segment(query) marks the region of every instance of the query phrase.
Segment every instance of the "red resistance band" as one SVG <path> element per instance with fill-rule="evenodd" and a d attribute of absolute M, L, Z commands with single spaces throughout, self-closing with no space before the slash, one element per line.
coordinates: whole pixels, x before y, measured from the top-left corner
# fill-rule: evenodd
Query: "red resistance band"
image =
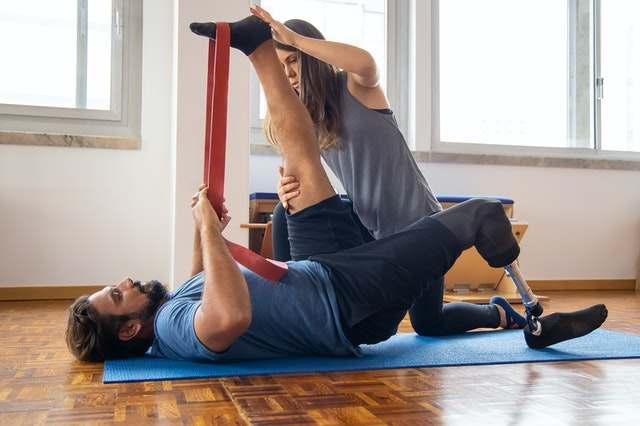
<path fill-rule="evenodd" d="M 204 164 L 204 182 L 208 187 L 208 198 L 217 214 L 222 218 L 222 203 L 224 191 L 225 160 L 227 121 L 228 80 L 229 76 L 230 37 L 230 29 L 228 23 L 216 23 L 216 41 L 211 39 L 209 43 L 208 62 L 207 95 Z M 287 264 L 267 259 L 246 248 L 232 242 L 225 240 L 230 253 L 236 261 L 266 279 L 273 281 L 279 281 L 287 271 Z"/>

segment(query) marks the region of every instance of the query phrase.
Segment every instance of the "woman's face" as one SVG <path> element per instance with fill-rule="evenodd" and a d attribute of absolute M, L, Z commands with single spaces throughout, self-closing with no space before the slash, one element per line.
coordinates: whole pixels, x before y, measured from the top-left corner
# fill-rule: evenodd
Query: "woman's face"
<path fill-rule="evenodd" d="M 282 65 L 289 82 L 296 92 L 299 92 L 300 80 L 298 53 L 294 51 L 289 51 L 280 49 L 276 49 L 277 55 Z"/>

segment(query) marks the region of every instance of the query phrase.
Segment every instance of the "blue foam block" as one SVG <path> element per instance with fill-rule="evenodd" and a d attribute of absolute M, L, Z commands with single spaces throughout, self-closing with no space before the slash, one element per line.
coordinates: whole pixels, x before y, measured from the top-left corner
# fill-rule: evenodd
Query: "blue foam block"
<path fill-rule="evenodd" d="M 462 335 L 442 337 L 423 337 L 412 334 L 399 334 L 382 343 L 362 346 L 364 357 L 294 357 L 278 359 L 244 361 L 221 363 L 197 363 L 149 357 L 134 358 L 123 360 L 105 361 L 103 383 L 238 376 L 366 370 L 378 369 L 495 364 L 581 360 L 633 358 L 640 358 L 640 336 L 603 330 L 598 330 L 584 337 L 564 342 L 542 350 L 534 350 L 527 347 L 521 330 L 509 330 L 467 333 Z"/>

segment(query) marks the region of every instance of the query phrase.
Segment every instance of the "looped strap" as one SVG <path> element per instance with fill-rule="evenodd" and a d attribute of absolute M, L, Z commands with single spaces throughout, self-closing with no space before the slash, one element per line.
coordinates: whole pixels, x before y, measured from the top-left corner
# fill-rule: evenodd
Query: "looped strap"
<path fill-rule="evenodd" d="M 228 23 L 216 23 L 216 40 L 209 40 L 207 88 L 206 120 L 204 156 L 204 182 L 208 187 L 208 198 L 219 217 L 222 217 L 222 211 L 224 187 L 228 92 L 230 45 L 230 28 Z M 244 247 L 224 239 L 231 254 L 236 261 L 266 279 L 273 281 L 278 281 L 283 277 L 287 270 L 286 264 L 265 258 Z"/>

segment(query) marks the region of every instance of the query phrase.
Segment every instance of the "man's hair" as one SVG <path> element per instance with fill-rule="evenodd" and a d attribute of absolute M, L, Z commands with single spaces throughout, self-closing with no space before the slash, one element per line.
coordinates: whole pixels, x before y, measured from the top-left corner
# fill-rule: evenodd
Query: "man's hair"
<path fill-rule="evenodd" d="M 123 358 L 143 355 L 152 343 L 153 339 L 147 339 L 137 336 L 127 341 L 120 340 L 118 336 L 119 329 L 126 321 L 139 317 L 135 315 L 123 315 L 119 316 L 109 315 L 100 315 L 88 300 L 89 296 L 83 295 L 77 299 L 70 307 L 66 334 L 66 343 L 71 353 L 78 359 L 82 361 L 98 362 L 106 359 Z"/>

